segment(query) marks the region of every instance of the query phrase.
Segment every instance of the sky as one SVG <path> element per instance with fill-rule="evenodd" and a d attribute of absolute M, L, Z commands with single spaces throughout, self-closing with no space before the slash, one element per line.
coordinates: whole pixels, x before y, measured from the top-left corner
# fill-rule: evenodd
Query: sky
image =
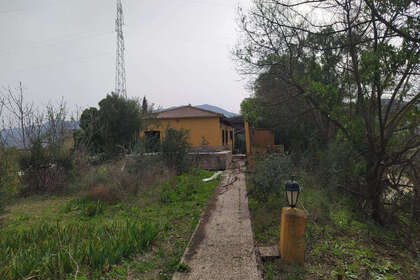
<path fill-rule="evenodd" d="M 141 97 L 146 96 L 148 100 L 164 108 L 169 106 L 209 104 L 221 107 L 235 113 L 239 113 L 241 101 L 250 94 L 246 86 L 247 80 L 237 74 L 231 52 L 236 44 L 238 36 L 237 17 L 238 5 L 247 10 L 251 0 L 122 0 L 125 20 L 124 33 L 126 50 L 125 54 L 128 97 Z M 109 93 L 114 90 L 115 70 L 116 36 L 115 32 L 116 0 L 0 0 L 0 88 L 9 87 L 15 88 L 21 80 L 24 86 L 26 99 L 40 107 L 56 102 L 63 96 L 69 110 L 94 106 Z"/>

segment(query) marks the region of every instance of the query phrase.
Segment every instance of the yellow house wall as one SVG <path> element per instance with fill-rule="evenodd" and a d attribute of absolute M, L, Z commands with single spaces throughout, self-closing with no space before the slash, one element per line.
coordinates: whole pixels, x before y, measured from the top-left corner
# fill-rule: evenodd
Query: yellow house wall
<path fill-rule="evenodd" d="M 273 132 L 269 130 L 265 129 L 255 129 L 254 143 L 252 144 L 256 147 L 264 147 L 271 146 L 275 144 L 275 137 Z"/>
<path fill-rule="evenodd" d="M 204 136 L 209 146 L 222 146 L 222 129 L 227 129 L 229 132 L 228 134 L 229 144 L 232 148 L 232 141 L 230 140 L 230 131 L 233 131 L 233 128 L 224 124 L 220 125 L 220 121 L 217 117 L 215 118 L 198 118 L 166 119 L 155 120 L 147 127 L 146 131 L 160 131 L 161 141 L 165 136 L 165 129 L 168 127 L 174 128 L 178 130 L 180 129 L 189 130 L 189 140 L 190 144 L 194 147 L 202 146 Z M 145 135 L 142 131 L 141 136 Z"/>

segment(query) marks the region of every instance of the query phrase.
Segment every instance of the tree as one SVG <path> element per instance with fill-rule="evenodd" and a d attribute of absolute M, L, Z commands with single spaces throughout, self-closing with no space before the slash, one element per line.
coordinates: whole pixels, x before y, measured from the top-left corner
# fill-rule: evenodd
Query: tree
<path fill-rule="evenodd" d="M 47 145 L 51 145 L 62 146 L 65 138 L 68 133 L 69 128 L 66 122 L 67 112 L 66 105 L 63 98 L 56 105 L 50 103 L 50 104 L 46 106 L 46 117 L 45 130 L 43 133 L 44 141 Z"/>
<path fill-rule="evenodd" d="M 134 100 L 129 100 L 119 95 L 112 93 L 99 102 L 99 110 L 92 108 L 87 109 L 81 114 L 80 125 L 82 133 L 76 141 L 82 140 L 89 144 L 90 150 L 94 153 L 104 153 L 110 156 L 114 156 L 122 152 L 130 150 L 136 141 L 142 126 L 141 109 L 138 102 Z"/>
<path fill-rule="evenodd" d="M 149 112 L 149 108 L 147 98 L 146 100 L 146 96 L 144 96 L 142 100 L 142 113 L 143 115 Z"/>
<path fill-rule="evenodd" d="M 6 138 L 5 131 L 5 123 L 3 118 L 4 102 L 4 97 L 3 99 L 1 95 L 0 97 L 0 146 L 4 146 L 6 145 L 6 141 L 5 136 Z"/>
<path fill-rule="evenodd" d="M 57 104 L 49 103 L 45 109 L 41 110 L 35 106 L 34 102 L 28 102 L 24 90 L 23 84 L 19 82 L 19 86 L 14 90 L 10 86 L 4 89 L 3 102 L 4 110 L 9 113 L 7 119 L 2 118 L 3 132 L 3 137 L 8 138 L 8 145 L 12 145 L 26 149 L 30 149 L 32 142 L 40 140 L 45 145 L 53 145 L 61 146 L 65 136 L 68 134 L 69 128 L 66 121 L 67 113 L 66 104 L 62 98 Z"/>
<path fill-rule="evenodd" d="M 99 116 L 99 109 L 92 107 L 84 110 L 81 114 L 79 124 L 81 131 L 75 131 L 74 134 L 75 141 L 75 145 L 78 149 L 85 148 L 89 150 L 94 153 L 98 153 L 103 145 L 101 135 L 101 130 Z"/>
<path fill-rule="evenodd" d="M 177 172 L 177 174 L 181 174 L 190 168 L 191 163 L 188 157 L 188 153 L 190 149 L 190 145 L 188 139 L 189 135 L 188 131 L 182 129 L 178 130 L 168 127 L 165 131 L 165 136 L 163 139 L 161 146 L 162 156 L 168 167 L 175 169 Z"/>
<path fill-rule="evenodd" d="M 358 191 L 360 195 L 370 205 L 372 217 L 379 222 L 383 222 L 383 203 L 384 194 L 389 185 L 388 174 L 396 168 L 402 168 L 420 146 L 420 135 L 413 132 L 413 127 L 418 126 L 419 114 L 419 74 L 420 48 L 417 41 L 419 28 L 419 4 L 415 1 L 329 0 L 299 1 L 255 0 L 254 5 L 248 14 L 241 13 L 240 27 L 244 38 L 239 45 L 235 52 L 239 68 L 242 74 L 255 76 L 270 71 L 285 85 L 285 89 L 297 97 L 302 98 L 310 109 L 315 111 L 323 121 L 318 123 L 332 123 L 333 129 L 337 129 L 337 137 L 343 141 L 347 141 L 358 154 L 364 165 L 365 175 L 360 179 Z"/>
<path fill-rule="evenodd" d="M 4 88 L 4 104 L 5 108 L 9 114 L 8 122 L 7 137 L 11 138 L 15 145 L 21 146 L 24 148 L 28 148 L 32 139 L 38 138 L 42 131 L 41 126 L 42 128 L 43 115 L 37 111 L 33 103 L 25 101 L 24 89 L 21 81 L 15 90 L 10 87 Z"/>

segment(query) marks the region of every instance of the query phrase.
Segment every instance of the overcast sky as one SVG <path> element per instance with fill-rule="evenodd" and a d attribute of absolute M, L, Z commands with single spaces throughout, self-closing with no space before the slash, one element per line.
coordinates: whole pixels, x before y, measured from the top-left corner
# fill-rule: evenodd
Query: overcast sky
<path fill-rule="evenodd" d="M 240 102 L 250 94 L 246 88 L 246 82 L 237 73 L 230 53 L 237 41 L 237 5 L 247 8 L 251 0 L 122 0 L 126 24 L 124 29 L 126 52 L 127 93 L 129 97 L 146 95 L 149 100 L 163 107 L 189 104 L 196 105 L 208 103 L 238 113 Z M 23 82 L 28 98 L 40 106 L 57 101 L 61 96 L 72 110 L 76 105 L 84 107 L 97 105 L 98 101 L 114 89 L 116 36 L 115 27 L 116 0 L 0 0 L 0 86 L 16 87 L 19 81 Z"/>

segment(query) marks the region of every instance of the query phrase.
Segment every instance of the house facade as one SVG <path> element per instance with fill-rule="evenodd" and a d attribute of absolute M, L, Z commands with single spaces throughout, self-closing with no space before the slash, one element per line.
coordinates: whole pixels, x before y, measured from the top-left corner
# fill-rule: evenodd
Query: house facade
<path fill-rule="evenodd" d="M 168 127 L 177 129 L 178 130 L 183 129 L 188 131 L 189 135 L 189 142 L 193 148 L 199 148 L 216 151 L 225 150 L 232 150 L 234 143 L 234 130 L 228 119 L 222 114 L 188 105 L 188 106 L 177 107 L 156 113 L 149 119 L 149 123 L 146 130 L 140 135 L 152 141 L 162 141 L 165 136 L 165 132 Z"/>

